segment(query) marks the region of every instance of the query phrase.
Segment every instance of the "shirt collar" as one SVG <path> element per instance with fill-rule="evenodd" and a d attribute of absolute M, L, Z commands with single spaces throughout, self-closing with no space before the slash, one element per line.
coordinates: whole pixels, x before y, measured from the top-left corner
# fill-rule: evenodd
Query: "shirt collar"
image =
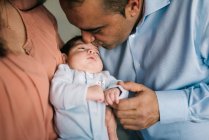
<path fill-rule="evenodd" d="M 170 0 L 144 0 L 143 14 L 142 18 L 134 29 L 133 29 L 131 34 L 133 35 L 138 29 L 140 24 L 144 24 L 143 23 L 146 18 L 146 17 L 155 12 L 161 9 L 170 4 Z"/>
<path fill-rule="evenodd" d="M 144 0 L 144 14 L 143 18 L 144 18 L 149 15 L 157 11 L 170 4 L 170 0 Z"/>

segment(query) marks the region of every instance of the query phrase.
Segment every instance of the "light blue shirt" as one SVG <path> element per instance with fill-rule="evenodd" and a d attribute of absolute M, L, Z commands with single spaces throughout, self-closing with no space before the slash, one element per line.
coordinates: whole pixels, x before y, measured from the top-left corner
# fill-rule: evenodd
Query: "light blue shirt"
<path fill-rule="evenodd" d="M 106 104 L 94 101 L 86 101 L 86 96 L 88 87 L 94 85 L 100 85 L 104 90 L 108 88 L 118 87 L 121 91 L 121 94 L 119 98 L 127 98 L 128 92 L 120 86 L 116 85 L 117 81 L 114 77 L 110 75 L 108 71 L 103 71 L 99 73 L 95 73 L 95 74 L 82 71 L 79 71 L 68 68 L 70 67 L 66 64 L 60 64 L 52 80 L 51 86 L 51 90 L 50 99 L 55 109 L 55 122 L 56 126 L 60 139 L 67 140 L 109 140 L 105 120 L 105 112 Z"/>
<path fill-rule="evenodd" d="M 111 50 L 107 50 L 100 48 L 101 55 L 106 69 L 117 78 L 125 81 L 130 80 L 143 84 L 152 89 L 156 92 L 158 100 L 160 113 L 160 121 L 147 129 L 141 131 L 145 140 L 209 140 L 209 55 L 209 0 L 145 0 L 144 13 L 143 18 L 138 25 L 135 32 L 122 44 Z"/>

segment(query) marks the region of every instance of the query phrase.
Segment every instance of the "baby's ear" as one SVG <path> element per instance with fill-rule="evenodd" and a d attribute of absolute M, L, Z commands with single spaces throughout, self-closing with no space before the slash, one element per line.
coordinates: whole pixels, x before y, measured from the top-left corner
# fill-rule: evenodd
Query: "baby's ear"
<path fill-rule="evenodd" d="M 67 55 L 64 53 L 62 53 L 62 58 L 64 63 L 67 63 Z"/>

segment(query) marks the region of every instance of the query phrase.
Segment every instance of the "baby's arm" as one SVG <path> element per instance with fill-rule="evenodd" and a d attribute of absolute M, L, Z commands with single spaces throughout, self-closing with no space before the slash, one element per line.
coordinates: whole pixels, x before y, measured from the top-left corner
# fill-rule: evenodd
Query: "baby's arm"
<path fill-rule="evenodd" d="M 89 100 L 100 102 L 104 102 L 104 93 L 102 87 L 98 85 L 92 85 L 94 86 L 89 86 L 87 92 L 86 99 Z"/>

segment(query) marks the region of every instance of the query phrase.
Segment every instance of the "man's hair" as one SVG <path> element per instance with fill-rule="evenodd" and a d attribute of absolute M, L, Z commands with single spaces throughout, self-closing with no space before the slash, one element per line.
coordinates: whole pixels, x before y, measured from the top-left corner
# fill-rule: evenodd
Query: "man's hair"
<path fill-rule="evenodd" d="M 102 7 L 106 10 L 114 12 L 119 13 L 125 16 L 125 7 L 128 2 L 128 0 L 102 0 L 104 4 L 103 6 L 105 7 Z M 72 7 L 83 5 L 81 4 L 86 0 L 68 0 L 68 2 L 71 8 Z"/>
<path fill-rule="evenodd" d="M 121 15 L 125 16 L 125 6 L 127 5 L 128 1 L 129 0 L 103 0 L 104 4 L 106 10 L 108 10 L 118 13 L 123 14 Z"/>
<path fill-rule="evenodd" d="M 69 51 L 74 47 L 77 41 L 82 40 L 82 36 L 76 36 L 74 37 L 65 43 L 64 45 L 60 50 L 61 52 L 67 55 L 68 55 Z"/>

